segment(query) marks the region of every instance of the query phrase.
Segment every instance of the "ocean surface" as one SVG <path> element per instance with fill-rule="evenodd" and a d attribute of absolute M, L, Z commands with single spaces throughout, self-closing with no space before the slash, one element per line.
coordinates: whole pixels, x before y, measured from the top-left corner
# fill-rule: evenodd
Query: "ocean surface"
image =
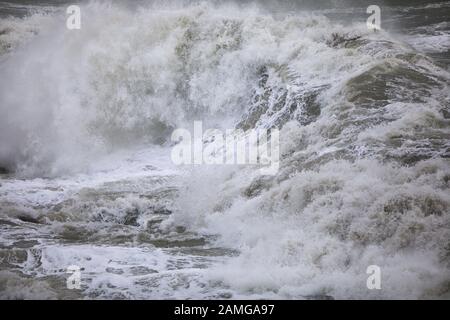
<path fill-rule="evenodd" d="M 362 1 L 85 1 L 81 2 L 81 30 L 66 29 L 66 8 L 72 1 L 9 1 L 0 1 L 0 299 L 440 299 L 450 299 L 450 1 L 381 1 L 381 30 L 375 33 L 367 28 L 367 4 Z M 277 175 L 265 176 L 250 166 L 175 166 L 171 160 L 171 132 L 177 128 L 189 128 L 200 119 L 206 128 L 280 129 L 281 164 Z M 368 290 L 366 269 L 373 264 L 381 268 L 381 290 Z M 67 286 L 68 266 L 80 267 L 81 287 L 73 290 Z"/>

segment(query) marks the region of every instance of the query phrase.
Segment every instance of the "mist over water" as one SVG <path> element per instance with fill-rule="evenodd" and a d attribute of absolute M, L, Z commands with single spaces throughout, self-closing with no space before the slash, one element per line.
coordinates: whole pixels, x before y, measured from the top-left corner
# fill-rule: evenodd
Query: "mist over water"
<path fill-rule="evenodd" d="M 225 298 L 302 299 L 337 298 L 418 299 L 449 298 L 450 279 L 449 100 L 450 1 L 383 1 L 382 7 L 382 31 L 368 31 L 366 5 L 359 1 L 213 2 L 171 1 L 82 1 L 82 29 L 66 29 L 66 1 L 0 1 L 0 298 L 57 298 L 62 299 L 101 298 Z M 189 128 L 200 119 L 208 128 L 280 129 L 281 164 L 276 176 L 262 176 L 259 170 L 245 166 L 216 166 L 177 167 L 170 161 L 171 133 L 177 128 Z M 82 289 L 67 290 L 65 269 L 72 264 L 82 267 Z M 382 290 L 368 290 L 366 268 L 374 264 L 382 269 Z"/>

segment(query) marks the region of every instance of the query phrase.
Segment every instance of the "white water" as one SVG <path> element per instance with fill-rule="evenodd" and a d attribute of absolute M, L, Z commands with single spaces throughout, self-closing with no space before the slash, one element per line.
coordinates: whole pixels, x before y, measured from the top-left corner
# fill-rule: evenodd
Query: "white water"
<path fill-rule="evenodd" d="M 347 25 L 332 22 L 319 12 L 274 15 L 257 5 L 158 5 L 133 11 L 122 6 L 93 3 L 82 8 L 84 22 L 80 31 L 67 31 L 63 13 L 37 14 L 23 19 L 11 18 L 1 20 L 1 27 L 11 29 L 0 37 L 5 52 L 0 63 L 0 164 L 17 173 L 0 181 L 0 218 L 18 225 L 2 225 L 2 269 L 0 277 L 0 296 L 8 298 L 35 297 L 58 298 L 302 298 L 331 296 L 335 298 L 424 298 L 449 297 L 449 126 L 443 112 L 448 104 L 448 73 L 419 51 L 423 46 L 384 31 L 372 35 L 363 23 Z M 220 167 L 200 167 L 185 171 L 170 164 L 168 138 L 173 128 L 191 126 L 194 120 L 203 120 L 207 127 L 229 128 L 239 123 L 245 126 L 281 127 L 282 166 L 276 177 L 262 177 L 250 168 Z M 85 267 L 83 290 L 74 294 L 64 288 L 64 269 L 74 263 Z M 366 267 L 374 264 L 382 267 L 382 290 L 369 291 L 366 286 Z M 124 223 L 131 212 L 139 213 L 135 224 Z M 23 215 L 37 219 L 42 225 L 20 220 Z M 161 208 L 172 211 L 171 215 L 161 213 Z"/>

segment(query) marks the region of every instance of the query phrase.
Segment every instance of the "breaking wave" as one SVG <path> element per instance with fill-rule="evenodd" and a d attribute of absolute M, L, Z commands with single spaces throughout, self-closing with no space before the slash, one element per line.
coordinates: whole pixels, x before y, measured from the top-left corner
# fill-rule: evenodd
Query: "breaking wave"
<path fill-rule="evenodd" d="M 158 4 L 133 10 L 120 5 L 89 3 L 83 9 L 82 29 L 76 32 L 65 29 L 64 12 L 39 13 L 23 18 L 4 18 L 0 24 L 0 137 L 0 167 L 24 177 L 56 176 L 85 170 L 97 157 L 119 149 L 146 143 L 168 146 L 172 129 L 190 126 L 194 120 L 201 120 L 213 128 L 280 128 L 282 155 L 280 172 L 274 177 L 263 176 L 249 168 L 197 169 L 180 178 L 180 188 L 170 216 L 161 227 L 169 231 L 180 227 L 205 236 L 216 235 L 215 244 L 240 252 L 205 272 L 202 277 L 231 289 L 234 297 L 289 298 L 331 296 L 335 298 L 412 298 L 449 297 L 450 262 L 449 165 L 450 146 L 449 73 L 418 48 L 385 31 L 374 33 L 367 30 L 365 23 L 339 24 L 317 11 L 274 14 L 258 5 L 215 5 L 204 3 L 180 6 Z M 371 292 L 365 287 L 366 267 L 375 264 L 383 269 L 383 291 Z"/>

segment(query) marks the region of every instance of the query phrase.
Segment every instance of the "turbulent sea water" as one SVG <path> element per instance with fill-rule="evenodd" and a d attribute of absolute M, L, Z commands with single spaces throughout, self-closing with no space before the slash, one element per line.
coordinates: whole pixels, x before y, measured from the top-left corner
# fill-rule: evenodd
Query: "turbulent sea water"
<path fill-rule="evenodd" d="M 381 3 L 382 31 L 368 31 L 366 7 L 358 1 L 240 2 L 86 1 L 81 4 L 82 30 L 67 30 L 65 9 L 68 1 L 0 1 L 0 299 L 213 299 L 217 298 L 236 299 L 423 299 L 450 298 L 450 96 L 450 1 L 385 1 Z M 190 127 L 195 119 L 212 128 L 280 128 L 281 166 L 276 176 L 261 176 L 259 171 L 247 166 L 179 167 L 172 164 L 170 134 L 175 128 Z M 366 269 L 370 264 L 381 267 L 382 290 L 368 290 Z M 73 264 L 81 267 L 81 290 L 68 290 L 66 268 Z"/>

